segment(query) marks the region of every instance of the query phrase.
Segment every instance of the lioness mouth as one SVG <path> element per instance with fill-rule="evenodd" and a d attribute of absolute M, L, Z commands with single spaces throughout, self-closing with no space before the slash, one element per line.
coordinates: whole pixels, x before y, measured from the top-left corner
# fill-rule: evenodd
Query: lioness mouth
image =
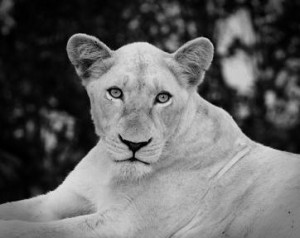
<path fill-rule="evenodd" d="M 115 161 L 119 163 L 122 162 L 132 162 L 130 163 L 138 162 L 142 163 L 146 165 L 150 165 L 151 164 L 144 161 L 138 159 L 134 157 L 131 157 L 131 158 L 123 160 L 117 160 Z"/>

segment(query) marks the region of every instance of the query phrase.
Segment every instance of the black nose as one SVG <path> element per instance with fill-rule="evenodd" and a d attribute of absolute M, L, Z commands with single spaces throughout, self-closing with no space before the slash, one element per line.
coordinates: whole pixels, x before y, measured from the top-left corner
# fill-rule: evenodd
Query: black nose
<path fill-rule="evenodd" d="M 150 138 L 148 141 L 136 142 L 129 141 L 124 139 L 119 135 L 120 140 L 125 144 L 126 144 L 131 151 L 135 152 L 139 150 L 141 148 L 147 145 L 151 142 L 152 139 Z"/>

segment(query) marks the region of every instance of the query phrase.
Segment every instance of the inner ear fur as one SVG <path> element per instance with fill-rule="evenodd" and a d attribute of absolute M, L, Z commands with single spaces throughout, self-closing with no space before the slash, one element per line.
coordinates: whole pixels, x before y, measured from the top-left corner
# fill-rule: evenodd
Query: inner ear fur
<path fill-rule="evenodd" d="M 208 69 L 211 63 L 213 58 L 214 48 L 212 44 L 208 38 L 200 37 L 186 43 L 177 50 L 173 55 L 175 60 L 179 66 L 179 74 L 180 80 L 185 81 L 182 83 L 190 87 L 194 87 L 199 85 L 203 80 L 205 73 Z"/>
<path fill-rule="evenodd" d="M 71 62 L 74 66 L 79 77 L 83 79 L 83 80 L 89 78 L 94 74 L 97 73 L 97 74 L 102 73 L 107 70 L 111 65 L 108 61 L 108 59 L 112 59 L 113 51 L 98 39 L 95 37 L 84 34 L 74 34 L 69 40 L 66 47 L 68 56 Z"/>

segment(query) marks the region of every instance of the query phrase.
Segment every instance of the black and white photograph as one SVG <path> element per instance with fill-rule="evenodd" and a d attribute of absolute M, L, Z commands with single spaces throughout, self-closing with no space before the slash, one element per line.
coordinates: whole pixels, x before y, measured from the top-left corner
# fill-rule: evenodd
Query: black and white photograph
<path fill-rule="evenodd" d="M 0 0 L 0 238 L 300 238 L 300 0 L 130 0 L 126 1 L 100 0 Z"/>

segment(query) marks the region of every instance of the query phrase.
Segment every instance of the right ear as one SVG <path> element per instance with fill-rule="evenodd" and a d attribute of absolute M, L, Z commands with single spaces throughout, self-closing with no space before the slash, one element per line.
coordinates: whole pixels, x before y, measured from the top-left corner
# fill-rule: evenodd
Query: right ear
<path fill-rule="evenodd" d="M 183 83 L 185 85 L 189 88 L 195 88 L 202 82 L 205 73 L 208 69 L 212 61 L 213 57 L 214 48 L 212 44 L 209 39 L 203 37 L 199 37 L 186 43 L 177 50 L 173 55 L 176 62 L 179 63 L 179 71 L 181 75 L 180 79 Z"/>
<path fill-rule="evenodd" d="M 88 79 L 96 73 L 98 75 L 106 71 L 111 67 L 111 61 L 107 60 L 113 57 L 113 51 L 103 43 L 95 37 L 84 34 L 74 34 L 69 40 L 66 47 L 68 56 L 71 62 L 74 66 L 77 73 L 82 80 Z"/>

